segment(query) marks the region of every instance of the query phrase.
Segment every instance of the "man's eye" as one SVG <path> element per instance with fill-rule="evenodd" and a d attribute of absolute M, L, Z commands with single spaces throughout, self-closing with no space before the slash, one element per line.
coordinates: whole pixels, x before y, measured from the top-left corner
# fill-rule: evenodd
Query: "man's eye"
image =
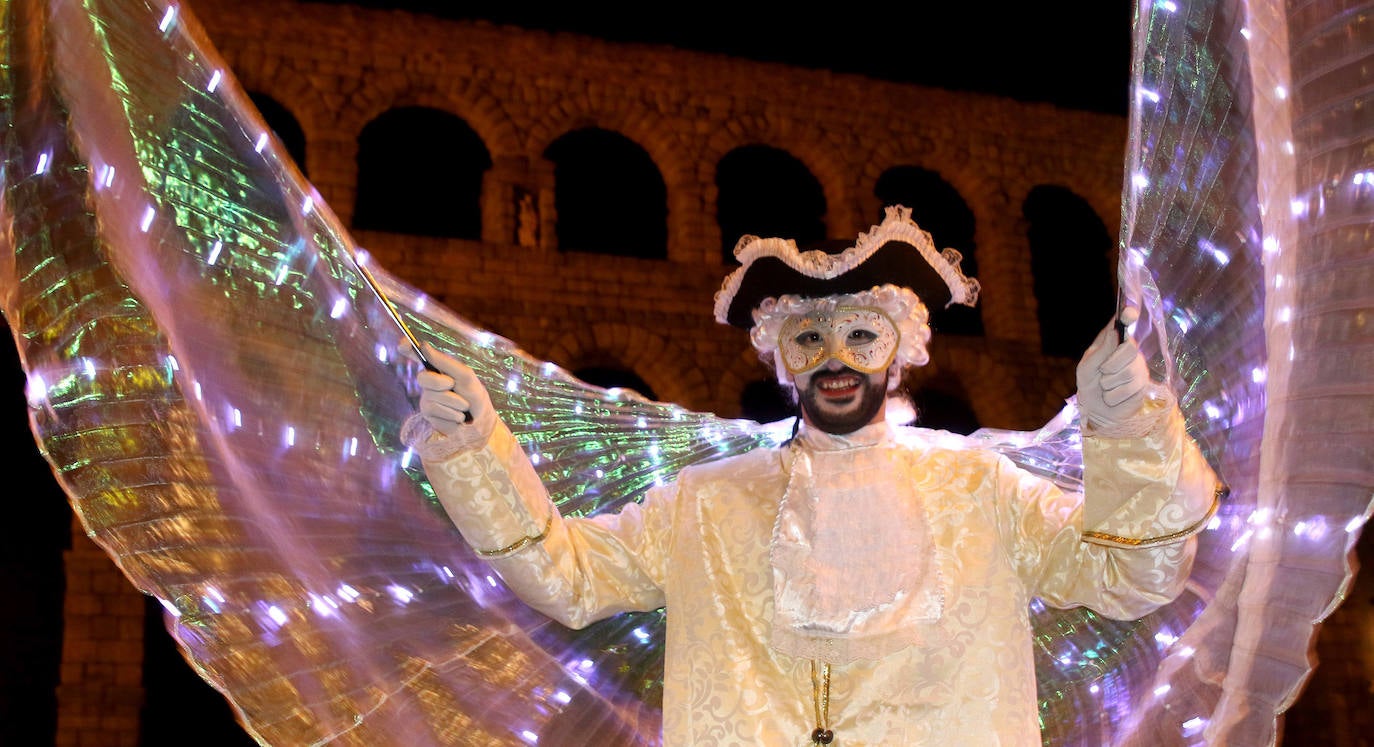
<path fill-rule="evenodd" d="M 877 339 L 878 335 L 872 331 L 861 329 L 855 329 L 850 332 L 848 336 L 849 341 L 857 343 L 866 343 Z"/>
<path fill-rule="evenodd" d="M 822 340 L 821 336 L 818 332 L 812 331 L 808 331 L 800 334 L 795 338 L 795 342 L 800 345 L 814 345 L 819 344 Z"/>

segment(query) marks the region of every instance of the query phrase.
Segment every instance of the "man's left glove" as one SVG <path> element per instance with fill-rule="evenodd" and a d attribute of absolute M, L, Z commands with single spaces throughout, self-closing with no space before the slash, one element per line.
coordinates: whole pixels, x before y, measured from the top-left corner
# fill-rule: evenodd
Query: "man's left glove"
<path fill-rule="evenodd" d="M 1118 432 L 1142 414 L 1143 405 L 1155 387 L 1144 357 L 1135 341 L 1128 334 L 1122 342 L 1115 322 L 1106 327 L 1087 349 L 1076 370 L 1078 406 L 1084 423 L 1084 429 L 1105 433 Z M 1125 308 L 1120 315 L 1120 322 L 1127 327 L 1136 321 L 1139 312 L 1133 308 Z"/>

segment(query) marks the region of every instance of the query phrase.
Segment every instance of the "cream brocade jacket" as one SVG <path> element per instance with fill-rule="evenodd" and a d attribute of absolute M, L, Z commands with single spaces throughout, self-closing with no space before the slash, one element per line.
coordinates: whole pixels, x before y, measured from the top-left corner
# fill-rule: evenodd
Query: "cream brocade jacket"
<path fill-rule="evenodd" d="M 667 610 L 663 739 L 666 745 L 805 745 L 816 725 L 811 658 L 781 652 L 773 628 L 779 604 L 791 606 L 796 597 L 782 592 L 788 571 L 775 568 L 781 505 L 837 493 L 849 499 L 841 516 L 872 521 L 873 543 L 844 541 L 889 565 L 922 569 L 904 595 L 918 602 L 876 628 L 887 643 L 878 659 L 858 658 L 832 665 L 829 718 L 836 745 L 1040 745 L 1028 604 L 1034 596 L 1055 607 L 1085 605 L 1108 617 L 1133 620 L 1174 599 L 1183 588 L 1196 549 L 1192 534 L 1215 507 L 1218 483 L 1171 404 L 1143 438 L 1084 438 L 1085 495 L 1067 493 L 990 451 L 942 448 L 928 431 L 877 424 L 843 438 L 805 430 L 788 448 L 764 449 L 682 470 L 677 479 L 611 516 L 560 518 L 515 438 L 500 424 L 484 445 L 424 463 L 442 504 L 466 540 L 477 550 L 522 546 L 490 561 L 510 588 L 531 606 L 573 628 L 625 611 Z M 906 521 L 921 525 L 923 546 L 882 547 L 885 528 Z M 902 485 L 898 518 L 865 504 L 862 491 Z M 855 536 L 850 532 L 815 533 L 815 560 L 843 557 L 848 548 L 828 545 L 825 540 Z M 801 459 L 812 473 L 810 494 L 794 475 Z M 1164 538 L 1134 546 L 1120 539 Z M 543 534 L 542 542 L 516 542 Z"/>

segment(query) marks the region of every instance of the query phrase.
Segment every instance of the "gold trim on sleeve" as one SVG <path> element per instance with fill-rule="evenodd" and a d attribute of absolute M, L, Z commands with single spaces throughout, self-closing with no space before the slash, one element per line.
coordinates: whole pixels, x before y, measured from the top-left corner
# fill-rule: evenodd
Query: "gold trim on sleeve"
<path fill-rule="evenodd" d="M 1109 546 L 1132 548 L 1149 547 L 1177 542 L 1201 531 L 1219 509 L 1221 499 L 1230 492 L 1227 487 L 1219 484 L 1214 491 L 1213 501 L 1207 512 L 1198 521 L 1186 528 L 1163 536 L 1147 538 L 1129 538 L 1102 532 L 1084 531 L 1080 541 Z"/>
<path fill-rule="evenodd" d="M 524 537 L 504 547 L 492 550 L 475 550 L 476 554 L 484 558 L 494 558 L 512 554 L 529 546 L 541 542 L 547 537 L 553 523 L 553 510 L 551 507 L 549 515 L 541 532 L 537 535 Z"/>

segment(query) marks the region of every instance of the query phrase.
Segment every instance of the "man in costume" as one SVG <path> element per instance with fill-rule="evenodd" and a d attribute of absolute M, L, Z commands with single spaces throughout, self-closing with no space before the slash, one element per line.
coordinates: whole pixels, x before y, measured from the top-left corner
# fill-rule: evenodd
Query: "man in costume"
<path fill-rule="evenodd" d="M 1108 325 L 1079 363 L 1077 397 L 1083 424 L 1084 495 L 1068 493 L 986 449 L 952 447 L 935 432 L 888 423 L 887 402 L 905 367 L 926 364 L 930 305 L 975 304 L 979 285 L 961 274 L 957 251 L 940 251 L 901 207 L 843 251 L 799 251 L 791 240 L 744 237 L 735 250 L 741 266 L 726 279 L 716 298 L 716 319 L 750 330 L 751 341 L 798 397 L 800 428 L 789 444 L 683 469 L 676 479 L 614 515 L 563 519 L 474 374 L 452 357 L 429 351 L 440 373 L 423 372 L 420 411 L 405 427 L 448 514 L 465 538 L 529 605 L 576 628 L 621 612 L 667 608 L 663 741 L 667 744 L 1040 745 L 1028 606 L 1034 596 L 1057 607 L 1087 606 L 1110 618 L 1137 619 L 1178 596 L 1190 571 L 1198 531 L 1216 507 L 1218 481 L 1187 434 L 1172 395 L 1152 381 L 1138 348 Z"/>

